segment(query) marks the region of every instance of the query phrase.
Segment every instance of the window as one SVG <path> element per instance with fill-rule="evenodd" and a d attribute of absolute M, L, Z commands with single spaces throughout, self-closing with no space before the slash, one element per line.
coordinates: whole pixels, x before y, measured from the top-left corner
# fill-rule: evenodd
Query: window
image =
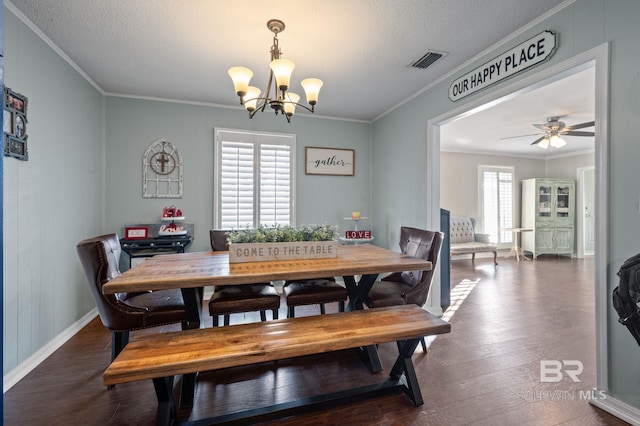
<path fill-rule="evenodd" d="M 499 243 L 511 243 L 513 240 L 513 233 L 504 229 L 513 228 L 513 181 L 514 171 L 512 167 L 487 166 L 480 166 L 480 185 L 482 221 L 484 227 L 483 232 L 489 234 L 492 242 Z"/>
<path fill-rule="evenodd" d="M 214 182 L 214 226 L 219 229 L 230 229 L 248 227 L 283 225 L 295 225 L 295 135 L 253 132 L 224 129 L 215 129 L 214 156 L 215 165 Z"/>

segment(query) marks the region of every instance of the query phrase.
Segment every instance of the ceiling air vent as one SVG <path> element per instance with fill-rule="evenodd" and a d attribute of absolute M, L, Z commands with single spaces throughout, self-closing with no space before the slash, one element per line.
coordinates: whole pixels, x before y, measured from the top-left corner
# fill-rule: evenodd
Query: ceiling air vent
<path fill-rule="evenodd" d="M 428 51 L 425 55 L 415 62 L 409 66 L 416 68 L 425 69 L 429 67 L 434 63 L 442 58 L 448 54 L 447 52 Z"/>

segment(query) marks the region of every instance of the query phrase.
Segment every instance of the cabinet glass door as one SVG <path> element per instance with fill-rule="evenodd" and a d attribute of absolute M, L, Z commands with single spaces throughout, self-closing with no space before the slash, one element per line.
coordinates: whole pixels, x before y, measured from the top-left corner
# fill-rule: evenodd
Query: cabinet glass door
<path fill-rule="evenodd" d="M 552 206 L 553 202 L 552 195 L 552 186 L 542 186 L 542 185 L 538 187 L 538 197 L 537 214 L 539 218 L 552 218 Z"/>
<path fill-rule="evenodd" d="M 555 202 L 556 212 L 556 218 L 570 218 L 570 212 L 571 192 L 569 186 L 558 186 L 556 189 L 556 198 Z"/>

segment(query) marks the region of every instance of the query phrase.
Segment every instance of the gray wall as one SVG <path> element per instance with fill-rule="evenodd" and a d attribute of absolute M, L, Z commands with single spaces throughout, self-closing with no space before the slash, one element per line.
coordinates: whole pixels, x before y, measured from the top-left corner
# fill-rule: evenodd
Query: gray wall
<path fill-rule="evenodd" d="M 87 290 L 74 245 L 83 238 L 101 232 L 104 228 L 104 97 L 66 62 L 9 11 L 5 8 L 5 63 L 4 74 L 6 86 L 28 97 L 27 123 L 29 162 L 4 157 L 4 300 L 3 355 L 5 372 L 10 371 L 96 306 Z"/>
<path fill-rule="evenodd" d="M 520 181 L 532 177 L 544 177 L 545 160 L 512 157 L 456 153 L 448 152 L 440 152 L 440 207 L 450 211 L 452 216 L 467 216 L 480 218 L 479 205 L 478 167 L 481 165 L 514 167 L 514 209 L 515 227 L 520 224 L 520 196 L 521 188 Z M 482 224 L 479 223 L 479 232 L 483 232 Z"/>
<path fill-rule="evenodd" d="M 283 117 L 276 118 L 270 113 L 258 113 L 251 121 L 243 110 L 114 97 L 106 97 L 106 203 L 107 209 L 106 230 L 122 234 L 122 226 L 126 223 L 154 223 L 159 221 L 163 206 L 174 204 L 183 210 L 187 220 L 195 223 L 195 239 L 190 251 L 210 250 L 208 231 L 213 227 L 213 155 L 214 127 L 245 129 L 296 134 L 297 150 L 297 224 L 337 224 L 342 234 L 349 224 L 342 219 L 351 215 L 351 211 L 362 211 L 365 216 L 370 210 L 370 125 L 366 123 L 304 117 L 303 113 L 294 117 L 289 125 Z M 152 142 L 162 137 L 174 143 L 183 155 L 184 169 L 184 196 L 180 199 L 156 199 L 142 198 L 142 156 Z M 305 146 L 346 148 L 355 149 L 355 173 L 354 177 L 304 175 Z"/>
<path fill-rule="evenodd" d="M 105 96 L 5 7 L 5 85 L 29 97 L 28 114 L 29 162 L 4 159 L 4 302 L 3 353 L 5 372 L 9 373 L 63 333 L 95 307 L 75 250 L 76 243 L 84 238 L 111 232 L 122 234 L 124 223 L 158 223 L 162 206 L 176 204 L 195 225 L 195 240 L 190 250 L 209 250 L 208 231 L 213 226 L 213 128 L 222 127 L 297 134 L 297 223 L 337 223 L 343 232 L 349 224 L 342 219 L 355 210 L 370 212 L 371 125 L 367 123 L 294 116 L 291 125 L 266 113 L 249 120 L 244 110 Z M 184 162 L 184 197 L 180 199 L 142 199 L 142 157 L 149 144 L 160 138 L 170 139 L 182 153 Z M 304 175 L 304 146 L 355 148 L 356 169 L 353 177 Z"/>
<path fill-rule="evenodd" d="M 594 166 L 594 153 L 547 159 L 530 159 L 516 157 L 440 152 L 440 206 L 450 211 L 451 215 L 480 217 L 478 190 L 478 169 L 479 165 L 514 167 L 514 209 L 515 227 L 520 225 L 521 189 L 520 182 L 525 179 L 546 177 L 553 178 L 565 178 L 576 180 L 578 167 Z M 481 233 L 483 228 L 479 228 Z"/>
<path fill-rule="evenodd" d="M 636 0 L 576 0 L 575 2 L 475 61 L 453 76 L 442 81 L 373 123 L 373 189 L 373 214 L 375 221 L 377 243 L 393 245 L 396 229 L 402 224 L 423 225 L 427 222 L 426 189 L 431 184 L 427 180 L 427 121 L 462 106 L 480 95 L 474 95 L 454 103 L 448 99 L 447 90 L 452 80 L 543 30 L 551 29 L 559 34 L 559 46 L 554 56 L 546 63 L 508 80 L 509 83 L 608 42 L 610 43 L 609 182 L 608 194 L 610 201 L 608 232 L 609 241 L 599 242 L 609 245 L 607 295 L 617 284 L 616 272 L 625 259 L 639 251 L 640 231 L 639 200 L 640 175 L 637 171 L 640 146 L 637 142 L 637 136 L 640 131 L 640 108 L 637 100 L 640 95 L 640 56 L 636 54 L 640 33 L 637 18 L 640 14 L 640 3 Z M 637 346 L 626 329 L 617 323 L 615 311 L 609 309 L 609 344 L 610 369 L 608 377 L 611 395 L 635 407 L 640 407 L 640 360 Z M 487 90 L 496 90 L 508 83 L 503 82 Z"/>

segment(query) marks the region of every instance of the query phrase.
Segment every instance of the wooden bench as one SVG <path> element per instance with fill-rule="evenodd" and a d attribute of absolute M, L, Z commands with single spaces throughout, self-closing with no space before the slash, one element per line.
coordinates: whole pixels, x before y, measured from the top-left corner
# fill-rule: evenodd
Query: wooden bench
<path fill-rule="evenodd" d="M 103 377 L 106 386 L 152 378 L 158 400 L 157 425 L 169 425 L 175 420 L 177 409 L 173 396 L 173 376 L 193 373 L 354 348 L 361 348 L 387 342 L 398 342 L 399 355 L 390 372 L 390 378 L 380 384 L 365 386 L 354 389 L 246 411 L 213 417 L 197 422 L 204 424 L 234 421 L 252 421 L 276 418 L 301 412 L 302 408 L 324 407 L 338 402 L 403 390 L 417 407 L 422 405 L 423 401 L 411 357 L 422 336 L 446 333 L 450 332 L 450 324 L 415 305 L 399 306 L 278 320 L 204 329 L 197 329 L 143 336 L 129 343 L 107 369 Z"/>

